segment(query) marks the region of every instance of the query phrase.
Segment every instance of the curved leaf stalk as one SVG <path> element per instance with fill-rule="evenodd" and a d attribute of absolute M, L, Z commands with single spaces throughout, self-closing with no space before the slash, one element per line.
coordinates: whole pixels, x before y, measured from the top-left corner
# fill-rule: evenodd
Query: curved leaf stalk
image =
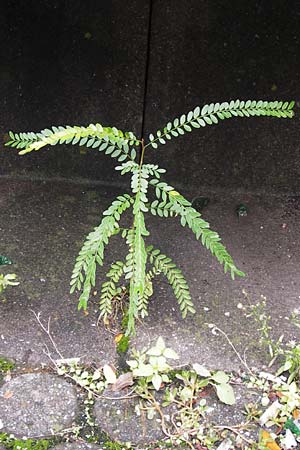
<path fill-rule="evenodd" d="M 149 143 L 144 147 L 152 146 L 155 150 L 159 144 L 165 145 L 168 140 L 183 135 L 187 132 L 191 132 L 193 128 L 199 128 L 218 123 L 219 121 L 233 117 L 270 116 L 280 118 L 291 118 L 295 115 L 293 109 L 295 102 L 272 101 L 255 101 L 250 100 L 244 101 L 237 100 L 228 102 L 206 104 L 201 108 L 198 106 L 192 111 L 177 118 L 172 122 L 168 122 L 163 130 L 159 130 L 154 134 L 149 134 Z"/>
<path fill-rule="evenodd" d="M 140 143 L 132 132 L 128 132 L 124 133 L 114 127 L 102 127 L 102 124 L 91 124 L 87 127 L 73 126 L 66 126 L 52 127 L 52 129 L 45 129 L 37 133 L 30 132 L 17 134 L 11 131 L 9 132 L 10 140 L 4 145 L 23 149 L 18 153 L 21 155 L 34 151 L 38 151 L 43 147 L 49 145 L 53 146 L 59 144 L 68 144 L 88 147 L 102 151 L 121 162 L 127 159 L 134 160 L 136 157 L 136 151 L 134 148 L 130 149 L 130 146 L 139 144 Z"/>
<path fill-rule="evenodd" d="M 79 300 L 78 309 L 86 309 L 91 289 L 95 284 L 96 264 L 103 266 L 104 248 L 108 243 L 109 238 L 120 231 L 118 223 L 123 212 L 130 207 L 133 202 L 133 198 L 127 194 L 122 195 L 124 196 L 119 196 L 103 214 L 104 216 L 99 226 L 94 229 L 87 237 L 85 242 L 76 259 L 76 261 L 71 278 L 71 293 L 75 291 L 75 289 L 82 290 Z"/>
<path fill-rule="evenodd" d="M 123 274 L 124 262 L 120 261 L 117 261 L 111 264 L 110 269 L 106 275 L 109 280 L 103 283 L 101 287 L 101 292 L 99 305 L 100 311 L 100 317 L 102 317 L 105 322 L 112 313 L 112 301 L 114 297 L 120 293 L 120 288 L 116 286 Z"/>
<path fill-rule="evenodd" d="M 159 249 L 154 249 L 153 246 L 148 246 L 146 250 L 149 256 L 149 260 L 156 270 L 163 273 L 167 277 L 168 281 L 172 288 L 176 298 L 177 298 L 182 316 L 184 319 L 188 313 L 195 313 L 195 311 L 191 297 L 188 285 L 181 271 L 172 260 L 172 259 L 161 253 Z"/>

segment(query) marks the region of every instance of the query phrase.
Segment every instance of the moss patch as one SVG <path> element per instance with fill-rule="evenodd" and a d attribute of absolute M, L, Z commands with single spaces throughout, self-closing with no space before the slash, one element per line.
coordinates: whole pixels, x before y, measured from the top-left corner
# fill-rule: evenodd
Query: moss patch
<path fill-rule="evenodd" d="M 50 446 L 54 445 L 53 444 L 53 441 L 44 439 L 39 440 L 27 439 L 18 439 L 11 436 L 13 435 L 9 435 L 6 433 L 0 433 L 0 444 L 4 445 L 6 449 L 15 450 L 48 450 Z"/>
<path fill-rule="evenodd" d="M 9 359 L 4 357 L 0 357 L 0 374 L 3 373 L 8 372 L 6 371 L 12 370 L 15 366 L 14 362 Z"/>

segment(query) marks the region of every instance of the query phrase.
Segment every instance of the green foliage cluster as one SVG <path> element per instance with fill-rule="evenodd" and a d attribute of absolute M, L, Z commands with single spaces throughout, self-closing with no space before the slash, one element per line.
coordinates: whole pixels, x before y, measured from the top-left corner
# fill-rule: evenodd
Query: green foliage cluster
<path fill-rule="evenodd" d="M 38 440 L 30 439 L 19 439 L 12 436 L 6 433 L 0 433 L 0 444 L 4 445 L 6 449 L 13 450 L 48 450 L 52 446 L 52 442 L 50 440 L 42 439 Z"/>
<path fill-rule="evenodd" d="M 17 277 L 16 274 L 0 274 L 0 294 L 9 286 L 15 286 L 19 284 L 16 280 Z M 0 255 L 0 266 L 8 265 L 12 265 L 12 261 L 4 255 Z"/>
<path fill-rule="evenodd" d="M 127 335 L 135 333 L 135 322 L 139 317 L 144 318 L 147 314 L 148 301 L 153 291 L 152 282 L 154 277 L 159 274 L 165 275 L 173 290 L 183 317 L 195 311 L 187 283 L 181 271 L 169 257 L 146 243 L 149 233 L 145 221 L 145 214 L 149 213 L 163 217 L 179 217 L 181 225 L 190 229 L 201 242 L 223 266 L 225 272 L 230 272 L 232 278 L 245 275 L 235 265 L 231 257 L 221 242 L 218 234 L 210 229 L 209 225 L 184 197 L 160 178 L 166 171 L 155 164 L 144 163 L 146 150 L 155 149 L 171 140 L 195 129 L 212 125 L 229 118 L 236 117 L 270 116 L 278 118 L 293 118 L 294 102 L 241 101 L 237 100 L 223 103 L 212 103 L 195 109 L 170 122 L 162 129 L 150 135 L 147 144 L 143 138 L 139 139 L 131 132 L 123 132 L 115 128 L 104 127 L 100 124 L 91 124 L 87 127 L 73 126 L 61 126 L 43 130 L 38 133 L 17 133 L 9 132 L 10 139 L 6 145 L 18 148 L 21 154 L 37 151 L 48 145 L 65 144 L 79 145 L 98 150 L 114 158 L 120 163 L 115 169 L 122 175 L 129 174 L 131 178 L 131 193 L 118 196 L 104 213 L 101 223 L 88 235 L 76 261 L 71 280 L 71 291 L 80 290 L 79 307 L 86 309 L 91 290 L 96 285 L 96 268 L 103 265 L 105 248 L 111 236 L 120 234 L 129 249 L 125 260 L 114 262 L 107 273 L 107 279 L 102 285 L 100 297 L 100 313 L 105 322 L 112 312 L 112 301 L 119 291 L 119 283 L 122 277 L 129 283 L 129 301 Z M 132 225 L 129 229 L 120 227 L 121 215 L 130 208 L 133 216 Z M 156 199 L 148 200 L 151 189 Z M 139 146 L 139 158 L 136 154 Z"/>
<path fill-rule="evenodd" d="M 14 362 L 9 359 L 4 357 L 0 357 L 0 372 L 4 373 L 8 371 L 13 369 L 15 365 Z"/>

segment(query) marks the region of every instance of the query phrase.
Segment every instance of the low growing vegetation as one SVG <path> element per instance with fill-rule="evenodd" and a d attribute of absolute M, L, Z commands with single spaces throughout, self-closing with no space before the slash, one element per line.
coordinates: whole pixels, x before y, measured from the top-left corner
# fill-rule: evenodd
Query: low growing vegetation
<path fill-rule="evenodd" d="M 103 265 L 105 248 L 111 236 L 118 234 L 123 238 L 129 250 L 125 260 L 115 261 L 111 266 L 101 287 L 99 305 L 101 316 L 106 323 L 113 311 L 113 300 L 121 291 L 121 283 L 129 284 L 129 306 L 127 312 L 127 324 L 126 335 L 135 334 L 135 320 L 148 316 L 148 302 L 153 292 L 153 279 L 159 274 L 163 274 L 171 285 L 183 317 L 195 312 L 187 281 L 181 271 L 170 257 L 163 254 L 159 248 L 154 248 L 148 241 L 150 233 L 146 225 L 146 214 L 151 214 L 166 218 L 177 216 L 182 226 L 188 228 L 223 266 L 225 272 L 229 272 L 232 278 L 245 275 L 238 268 L 221 242 L 218 234 L 210 229 L 209 225 L 187 199 L 166 182 L 161 180 L 167 170 L 145 160 L 151 153 L 173 139 L 197 129 L 212 125 L 230 118 L 238 117 L 269 116 L 275 118 L 293 118 L 294 102 L 241 101 L 237 100 L 223 103 L 212 103 L 195 109 L 168 123 L 161 130 L 149 135 L 148 140 L 136 137 L 132 132 L 123 132 L 114 127 L 104 127 L 99 123 L 86 126 L 62 126 L 45 129 L 38 133 L 31 132 L 19 133 L 9 132 L 10 139 L 5 145 L 17 148 L 22 155 L 39 150 L 48 145 L 67 144 L 83 146 L 103 152 L 117 161 L 116 169 L 120 175 L 130 175 L 131 192 L 118 196 L 104 212 L 101 223 L 89 234 L 77 258 L 71 279 L 71 292 L 77 290 L 81 292 L 78 307 L 86 310 L 91 291 L 96 283 L 96 268 Z M 132 218 L 130 227 L 123 227 L 120 222 L 122 214 L 131 209 Z"/>

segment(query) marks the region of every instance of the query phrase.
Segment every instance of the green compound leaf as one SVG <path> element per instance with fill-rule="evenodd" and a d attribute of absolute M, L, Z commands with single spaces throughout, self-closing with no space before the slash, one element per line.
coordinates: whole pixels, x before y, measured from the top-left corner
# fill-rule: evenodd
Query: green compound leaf
<path fill-rule="evenodd" d="M 179 193 L 165 183 L 159 183 L 155 180 L 151 180 L 149 184 L 154 185 L 156 192 L 159 191 L 159 197 L 161 196 L 161 192 L 164 191 L 168 196 L 168 201 L 166 204 L 166 208 L 169 212 L 181 217 L 181 224 L 183 227 L 188 226 L 195 235 L 197 240 L 201 239 L 201 243 L 212 253 L 223 266 L 225 274 L 230 270 L 230 273 L 233 280 L 236 275 L 242 277 L 246 275 L 236 267 L 231 256 L 229 254 L 226 249 L 220 241 L 221 239 L 217 233 L 209 228 L 209 223 L 202 219 L 200 213 L 193 208 L 190 202 Z M 150 209 L 151 213 L 154 208 L 152 203 Z"/>
<path fill-rule="evenodd" d="M 94 229 L 87 237 L 85 242 L 76 259 L 76 261 L 71 278 L 71 293 L 75 291 L 75 289 L 82 290 L 79 301 L 78 309 L 86 309 L 91 289 L 95 285 L 96 265 L 103 266 L 104 250 L 105 246 L 107 245 L 110 237 L 119 231 L 118 223 L 120 219 L 121 214 L 132 205 L 133 200 L 127 193 L 122 196 L 119 196 L 103 214 L 104 216 L 99 226 Z"/>
<path fill-rule="evenodd" d="M 177 118 L 167 124 L 163 129 L 149 135 L 149 142 L 146 146 L 152 146 L 155 150 L 161 144 L 167 143 L 164 138 L 171 139 L 187 132 L 191 132 L 193 128 L 199 128 L 219 123 L 218 119 L 222 120 L 235 117 L 270 116 L 280 118 L 291 118 L 295 115 L 293 110 L 295 103 L 294 101 L 288 102 L 270 101 L 254 101 L 250 100 L 244 101 L 236 100 L 234 101 L 208 104 L 203 106 L 200 114 L 200 107 L 198 106 L 187 114 L 183 114 L 180 118 Z"/>
<path fill-rule="evenodd" d="M 195 313 L 195 311 L 191 297 L 188 285 L 180 269 L 177 268 L 172 259 L 161 253 L 159 249 L 154 249 L 153 246 L 148 246 L 146 250 L 149 256 L 149 260 L 156 270 L 164 274 L 168 280 L 178 301 L 181 313 L 184 319 L 188 313 Z"/>
<path fill-rule="evenodd" d="M 134 206 L 134 233 L 131 245 L 131 255 L 130 260 L 131 264 L 130 269 L 130 301 L 128 313 L 128 325 L 126 335 L 135 334 L 135 320 L 138 316 L 142 298 L 144 297 L 146 288 L 146 269 L 147 255 L 145 247 L 145 243 L 143 237 L 149 234 L 145 226 L 144 215 L 141 209 L 142 202 L 139 194 L 137 194 Z"/>
<path fill-rule="evenodd" d="M 29 132 L 16 134 L 11 131 L 9 132 L 10 140 L 4 144 L 7 146 L 16 147 L 21 155 L 28 153 L 32 151 L 37 151 L 48 145 L 67 144 L 83 146 L 95 149 L 96 147 L 100 151 L 105 151 L 106 154 L 121 161 L 125 159 L 134 160 L 136 157 L 136 152 L 133 148 L 129 155 L 129 145 L 139 145 L 139 142 L 132 132 L 123 132 L 113 127 L 104 127 L 98 123 L 96 124 L 91 124 L 87 127 L 77 126 L 66 126 L 52 127 L 52 129 L 45 129 L 37 133 Z"/>
<path fill-rule="evenodd" d="M 120 293 L 120 288 L 116 286 L 120 279 L 123 274 L 124 262 L 120 261 L 117 261 L 111 264 L 110 269 L 106 275 L 109 281 L 104 282 L 101 287 L 100 301 L 99 303 L 100 313 L 100 317 L 102 317 L 104 321 L 112 314 L 112 299 Z"/>

